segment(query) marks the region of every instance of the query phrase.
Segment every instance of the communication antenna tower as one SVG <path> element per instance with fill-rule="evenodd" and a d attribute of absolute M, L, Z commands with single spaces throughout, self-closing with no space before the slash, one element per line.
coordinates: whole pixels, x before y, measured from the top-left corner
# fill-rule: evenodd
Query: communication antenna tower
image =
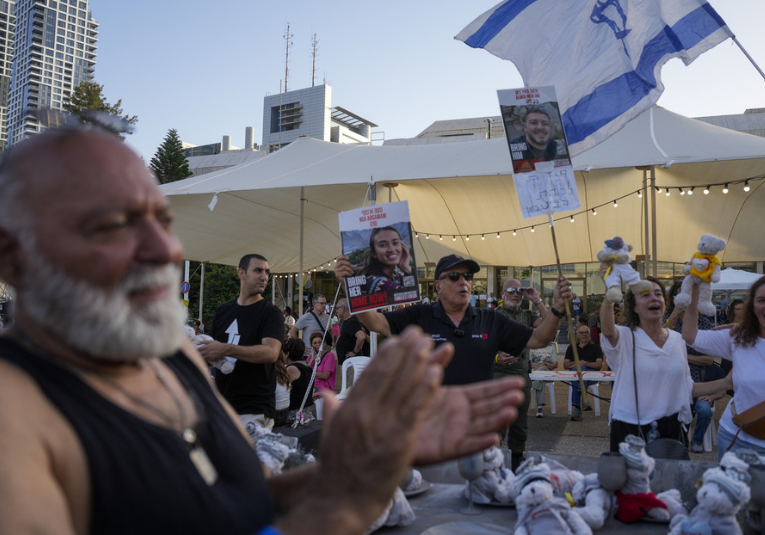
<path fill-rule="evenodd" d="M 311 86 L 313 87 L 315 86 L 316 66 L 316 61 L 318 53 L 318 40 L 317 35 L 318 34 L 314 33 L 312 39 L 312 82 Z"/>
<path fill-rule="evenodd" d="M 284 91 L 285 93 L 288 92 L 289 66 L 289 53 L 293 35 L 290 32 L 290 26 L 287 22 L 286 31 L 284 35 L 285 43 L 285 68 Z"/>

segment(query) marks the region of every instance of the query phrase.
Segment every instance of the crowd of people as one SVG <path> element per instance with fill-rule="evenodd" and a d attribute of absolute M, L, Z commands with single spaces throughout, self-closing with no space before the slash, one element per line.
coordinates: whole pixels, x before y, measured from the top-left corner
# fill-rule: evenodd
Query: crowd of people
<path fill-rule="evenodd" d="M 548 348 L 559 330 L 567 306 L 574 298 L 568 278 L 559 276 L 547 307 L 536 291 L 511 278 L 503 284 L 501 307 L 477 308 L 471 305 L 477 262 L 453 254 L 442 257 L 436 265 L 434 287 L 439 300 L 386 312 L 364 311 L 351 318 L 342 299 L 334 309 L 343 322 L 333 338 L 325 295 L 312 295 L 313 309 L 296 320 L 263 297 L 271 273 L 267 258 L 259 254 L 246 254 L 238 264 L 239 295 L 216 310 L 207 339 L 194 345 L 182 335 L 186 313 L 176 297 L 184 249 L 172 229 L 173 211 L 142 160 L 115 136 L 95 128 L 47 131 L 14 145 L 0 160 L 0 278 L 16 291 L 14 319 L 0 339 L 0 533 L 305 533 L 307 517 L 314 526 L 329 526 L 337 535 L 362 533 L 385 508 L 409 466 L 452 460 L 496 445 L 498 432 L 508 441 L 514 469 L 523 461 L 528 427 L 530 351 Z M 762 362 L 765 355 L 765 281 L 763 277 L 751 289 L 728 330 L 699 330 L 696 292 L 684 315 L 680 334 L 660 281 L 651 279 L 651 291 L 638 295 L 626 292 L 621 325 L 617 325 L 613 304 L 606 299 L 599 311 L 600 347 L 616 377 L 611 406 L 611 449 L 628 434 L 646 434 L 655 422 L 660 435 L 686 442 L 692 395 L 701 401 L 733 387 L 736 392 L 720 423 L 719 450 L 749 448 L 765 454 L 765 436 L 736 424 L 737 416 L 763 402 Z M 290 412 L 319 396 L 325 412 L 318 463 L 272 475 L 260 465 L 248 431 L 282 424 Z M 387 338 L 341 405 L 334 395 L 337 366 L 345 359 L 365 355 L 371 330 Z M 380 266 L 368 274 L 395 282 L 397 268 L 405 273 L 408 253 L 388 230 L 372 239 Z M 685 344 L 705 356 L 720 357 L 734 364 L 730 375 L 715 381 L 693 381 Z M 576 339 L 584 365 L 596 367 L 601 356 L 589 348 L 590 329 L 579 323 Z M 347 257 L 340 256 L 334 271 L 339 280 L 355 274 Z M 232 357 L 233 369 L 210 376 L 209 363 Z"/>

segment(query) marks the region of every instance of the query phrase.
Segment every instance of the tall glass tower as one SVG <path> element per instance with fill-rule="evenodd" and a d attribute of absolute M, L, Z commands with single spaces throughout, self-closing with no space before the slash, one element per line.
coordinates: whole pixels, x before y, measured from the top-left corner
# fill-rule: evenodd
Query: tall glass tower
<path fill-rule="evenodd" d="M 92 80 L 96 61 L 98 24 L 89 12 L 89 0 L 15 0 L 15 26 L 14 53 L 8 104 L 7 141 L 9 146 L 43 129 L 27 111 L 42 107 L 61 108 L 64 100 L 80 82 Z"/>

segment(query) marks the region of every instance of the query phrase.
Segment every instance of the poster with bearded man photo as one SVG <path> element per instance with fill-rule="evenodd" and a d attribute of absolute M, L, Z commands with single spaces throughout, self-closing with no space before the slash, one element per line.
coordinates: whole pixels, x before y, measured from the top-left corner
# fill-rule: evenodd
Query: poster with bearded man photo
<path fill-rule="evenodd" d="M 351 313 L 419 301 L 419 287 L 416 270 L 408 205 L 406 201 L 366 207 L 341 213 L 339 219 L 343 255 L 348 256 L 355 273 L 345 279 L 346 293 Z"/>

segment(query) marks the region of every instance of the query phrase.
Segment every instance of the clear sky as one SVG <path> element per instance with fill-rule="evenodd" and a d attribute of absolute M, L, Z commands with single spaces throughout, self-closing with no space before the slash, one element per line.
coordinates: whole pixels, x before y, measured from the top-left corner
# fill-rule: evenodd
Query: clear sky
<path fill-rule="evenodd" d="M 219 142 L 223 135 L 231 135 L 233 145 L 243 147 L 245 127 L 254 126 L 256 143 L 261 144 L 263 96 L 278 93 L 285 74 L 285 32 L 289 22 L 291 38 L 289 89 L 311 86 L 311 40 L 314 32 L 318 37 L 317 85 L 326 80 L 333 88 L 333 102 L 376 124 L 386 139 L 415 136 L 436 120 L 499 115 L 496 90 L 523 86 L 522 80 L 513 64 L 452 39 L 465 25 L 498 2 L 494 0 L 388 0 L 384 2 L 361 2 L 357 0 L 221 0 L 217 2 L 197 0 L 90 0 L 90 8 L 100 25 L 95 80 L 104 86 L 106 98 L 112 103 L 121 98 L 125 112 L 139 116 L 138 131 L 127 140 L 148 162 L 171 127 L 177 129 L 182 140 L 195 144 Z M 658 104 L 683 115 L 696 116 L 743 113 L 746 108 L 765 107 L 765 82 L 730 39 L 686 66 L 674 59 L 664 67 L 662 77 L 666 90 Z M 757 63 L 765 70 L 765 0 L 714 0 L 710 1 Z"/>

